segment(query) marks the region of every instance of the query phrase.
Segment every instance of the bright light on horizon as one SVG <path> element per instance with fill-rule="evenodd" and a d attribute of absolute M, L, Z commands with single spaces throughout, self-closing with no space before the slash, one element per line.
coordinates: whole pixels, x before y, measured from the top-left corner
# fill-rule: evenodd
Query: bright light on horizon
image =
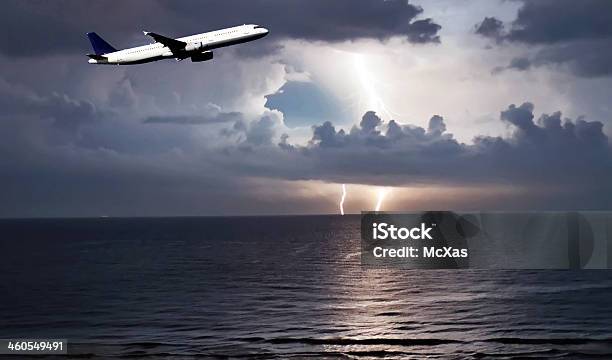
<path fill-rule="evenodd" d="M 378 191 L 378 199 L 376 204 L 375 211 L 379 212 L 382 207 L 383 202 L 386 196 L 390 191 L 390 189 L 386 188 L 379 188 Z"/>

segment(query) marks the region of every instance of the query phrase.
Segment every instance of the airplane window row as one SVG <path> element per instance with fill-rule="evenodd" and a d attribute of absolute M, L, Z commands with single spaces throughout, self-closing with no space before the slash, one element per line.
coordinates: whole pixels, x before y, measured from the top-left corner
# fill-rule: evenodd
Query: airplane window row
<path fill-rule="evenodd" d="M 230 31 L 223 33 L 218 33 L 214 34 L 215 36 L 228 34 L 237 32 L 239 30 L 232 30 L 234 31 Z M 136 50 L 129 52 L 127 53 L 130 53 L 147 51 L 150 49 L 144 49 L 140 50 Z M 196 41 L 200 41 L 205 40 L 205 37 L 199 37 L 201 38 L 196 38 L 195 42 Z M 154 47 L 156 48 L 161 47 L 158 45 Z"/>

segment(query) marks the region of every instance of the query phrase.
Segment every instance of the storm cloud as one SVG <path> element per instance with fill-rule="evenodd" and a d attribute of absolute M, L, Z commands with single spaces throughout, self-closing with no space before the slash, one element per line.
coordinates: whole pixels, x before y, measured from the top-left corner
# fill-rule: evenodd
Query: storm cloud
<path fill-rule="evenodd" d="M 153 116 L 146 117 L 142 122 L 146 124 L 168 124 L 191 125 L 195 125 L 214 124 L 230 122 L 239 120 L 243 115 L 238 112 L 230 112 L 228 113 L 221 113 L 211 114 L 206 116 L 190 115 Z"/>
<path fill-rule="evenodd" d="M 248 23 L 258 23 L 271 29 L 270 39 L 292 38 L 313 41 L 344 41 L 364 38 L 385 39 L 395 36 L 402 37 L 413 43 L 439 43 L 438 31 L 442 28 L 430 18 L 420 18 L 423 9 L 404 0 L 338 0 L 334 1 L 318 0 L 270 1 L 269 0 L 179 1 L 156 0 L 152 1 L 140 0 L 121 2 L 107 0 L 47 2 L 10 0 L 4 3 L 0 18 L 4 28 L 3 35 L 0 39 L 0 52 L 9 56 L 38 56 L 46 54 L 83 53 L 89 49 L 85 33 L 91 31 L 97 31 L 118 48 L 148 41 L 139 32 L 144 29 L 163 33 L 169 36 L 180 36 Z M 269 42 L 250 51 L 248 46 L 239 50 L 247 56 L 261 56 L 277 50 L 278 46 Z M 25 41 L 28 45 L 14 46 Z"/>
<path fill-rule="evenodd" d="M 498 43 L 511 43 L 529 45 L 533 50 L 531 54 L 514 59 L 507 68 L 526 70 L 532 66 L 559 65 L 567 67 L 574 74 L 585 77 L 612 76 L 612 2 L 605 0 L 586 0 L 577 2 L 570 0 L 522 0 L 522 4 L 515 19 L 507 26 L 494 17 L 487 17 L 474 28 L 476 33 L 494 40 Z"/>
<path fill-rule="evenodd" d="M 272 181 L 314 180 L 331 183 L 355 183 L 382 186 L 427 186 L 497 185 L 524 188 L 549 197 L 544 207 L 562 208 L 572 206 L 591 209 L 603 209 L 612 205 L 612 152 L 602 122 L 583 119 L 567 119 L 559 112 L 536 116 L 534 105 L 527 102 L 520 105 L 510 105 L 499 113 L 499 119 L 512 132 L 507 136 L 477 136 L 469 143 L 461 143 L 449 132 L 443 116 L 433 115 L 425 128 L 397 121 L 384 121 L 373 111 L 365 113 L 358 124 L 347 130 L 337 129 L 330 120 L 313 127 L 310 140 L 305 144 L 294 143 L 283 132 L 282 112 L 269 111 L 251 122 L 243 119 L 219 122 L 214 126 L 223 126 L 216 136 L 230 140 L 213 146 L 192 135 L 192 129 L 212 126 L 199 120 L 166 119 L 165 126 L 120 121 L 118 113 L 98 122 L 85 121 L 76 134 L 60 128 L 67 135 L 59 140 L 50 137 L 53 124 L 25 110 L 4 116 L 0 136 L 9 140 L 0 145 L 6 155 L 1 161 L 0 188 L 4 199 L 17 205 L 1 208 L 4 217 L 31 213 L 39 216 L 74 214 L 74 209 L 89 209 L 83 214 L 156 214 L 163 213 L 188 214 L 199 206 L 195 201 L 220 203 L 211 213 L 231 213 L 231 204 L 249 199 L 258 204 L 257 195 L 249 185 L 250 179 L 268 179 Z M 241 209 L 257 212 L 256 206 Z M 66 105 L 54 103 L 59 109 Z M 165 205 L 154 210 L 155 204 Z"/>
<path fill-rule="evenodd" d="M 238 156 L 239 151 L 228 149 L 219 159 L 219 166 L 230 172 L 242 173 L 246 168 L 251 175 L 292 180 L 317 180 L 336 183 L 353 183 L 358 179 L 359 183 L 380 186 L 411 186 L 452 185 L 509 186 L 534 190 L 541 196 L 545 195 L 555 199 L 552 203 L 583 208 L 606 208 L 612 204 L 612 150 L 608 137 L 603 133 L 603 122 L 564 118 L 561 112 L 536 116 L 534 104 L 527 102 L 520 105 L 511 105 L 499 113 L 499 118 L 510 130 L 508 137 L 478 135 L 469 143 L 459 142 L 447 131 L 443 116 L 433 115 L 425 128 L 392 120 L 385 123 L 375 112 L 367 112 L 358 124 L 349 130 L 337 129 L 329 120 L 312 128 L 312 136 L 307 145 L 291 144 L 285 134 L 277 145 L 251 148 L 248 155 Z"/>
<path fill-rule="evenodd" d="M 612 204 L 612 164 L 608 137 L 611 119 L 604 96 L 610 85 L 603 79 L 593 91 L 589 82 L 580 94 L 589 100 L 581 105 L 566 87 L 542 86 L 542 78 L 507 73 L 492 78 L 483 55 L 496 51 L 508 61 L 506 48 L 513 44 L 529 51 L 509 66 L 536 73 L 544 63 L 536 55 L 559 50 L 570 57 L 562 64 L 573 64 L 576 55 L 562 50 L 567 46 L 582 46 L 581 65 L 590 55 L 597 64 L 599 54 L 588 52 L 590 41 L 604 41 L 608 36 L 576 35 L 566 40 L 509 39 L 514 25 L 490 19 L 477 32 L 495 42 L 491 50 L 483 49 L 481 42 L 439 43 L 440 26 L 423 10 L 407 1 L 257 1 L 247 2 L 155 1 L 101 2 L 61 2 L 7 1 L 0 16 L 8 29 L 0 41 L 0 199 L 0 216 L 113 216 L 320 213 L 336 210 L 338 183 L 359 185 L 367 191 L 372 186 L 406 187 L 406 194 L 426 186 L 439 195 L 439 207 L 464 206 L 508 209 L 500 199 L 512 193 L 515 209 L 608 209 Z M 214 61 L 203 64 L 168 61 L 129 67 L 91 66 L 83 54 L 90 50 L 84 32 L 97 31 L 117 47 L 143 44 L 142 28 L 173 36 L 199 32 L 246 22 L 260 23 L 272 29 L 269 37 L 217 53 Z M 481 20 L 471 13 L 469 21 L 439 18 L 450 23 L 447 34 L 462 41 L 475 36 L 469 25 Z M 447 190 L 472 187 L 472 194 L 487 193 L 478 200 Z M 368 208 L 369 194 L 362 194 L 365 202 L 349 204 L 350 212 Z M 591 73 L 606 72 L 591 64 Z M 509 187 L 526 193 L 504 192 Z"/>
<path fill-rule="evenodd" d="M 314 127 L 311 142 L 297 151 L 303 159 L 302 164 L 310 163 L 311 167 L 302 176 L 307 178 L 321 176 L 325 181 L 348 182 L 354 177 L 375 184 L 400 185 L 414 183 L 511 183 L 544 188 L 560 186 L 571 192 L 576 187 L 588 187 L 592 190 L 611 187 L 612 173 L 612 152 L 601 122 L 564 118 L 561 113 L 543 114 L 535 120 L 534 105 L 527 102 L 519 106 L 511 105 L 500 113 L 500 120 L 507 124 L 512 131 L 511 137 L 476 136 L 470 144 L 460 143 L 447 131 L 443 118 L 436 115 L 430 119 L 427 129 L 407 124 L 403 125 L 393 120 L 385 123 L 373 112 L 366 113 L 358 126 L 354 126 L 350 131 L 338 130 L 329 122 Z"/>

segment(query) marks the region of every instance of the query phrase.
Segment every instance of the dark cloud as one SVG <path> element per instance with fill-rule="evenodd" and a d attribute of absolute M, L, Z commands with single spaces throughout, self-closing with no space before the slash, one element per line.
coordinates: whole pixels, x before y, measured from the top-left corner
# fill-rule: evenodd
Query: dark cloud
<path fill-rule="evenodd" d="M 248 59 L 253 58 L 258 58 L 264 56 L 270 55 L 277 54 L 283 50 L 284 46 L 277 42 L 264 41 L 256 44 L 252 43 L 247 43 L 237 47 L 230 48 L 237 57 Z"/>
<path fill-rule="evenodd" d="M 529 131 L 536 128 L 536 126 L 533 121 L 534 116 L 533 113 L 534 108 L 533 104 L 529 103 L 524 103 L 518 107 L 513 104 L 506 110 L 501 112 L 501 119 L 510 123 L 515 126 L 518 130 Z"/>
<path fill-rule="evenodd" d="M 475 32 L 480 35 L 491 38 L 498 39 L 502 39 L 502 34 L 504 27 L 503 22 L 493 17 L 486 17 L 481 23 L 476 25 Z"/>
<path fill-rule="evenodd" d="M 367 112 L 358 124 L 347 131 L 336 128 L 330 121 L 313 127 L 311 140 L 305 145 L 292 144 L 288 136 L 278 134 L 282 128 L 282 114 L 273 110 L 252 121 L 236 120 L 225 132 L 237 141 L 210 148 L 201 138 L 190 136 L 192 128 L 187 126 L 151 126 L 138 122 L 125 122 L 118 118 L 92 123 L 72 139 L 59 143 L 48 141 L 50 123 L 46 123 L 40 116 L 22 111 L 0 116 L 4 126 L 0 128 L 0 149 L 4 155 L 0 160 L 0 194 L 5 201 L 0 207 L 1 216 L 138 215 L 253 213 L 278 209 L 269 199 L 262 202 L 248 178 L 264 178 L 268 182 L 300 179 L 381 185 L 454 185 L 499 185 L 529 189 L 537 198 L 526 197 L 514 202 L 533 208 L 568 208 L 603 209 L 612 206 L 612 153 L 601 122 L 582 119 L 566 120 L 560 112 L 536 116 L 532 103 L 510 106 L 500 113 L 500 119 L 514 131 L 507 137 L 478 136 L 469 144 L 459 142 L 448 132 L 443 116 L 433 115 L 425 128 L 393 121 L 385 122 L 373 112 Z M 285 204 L 287 209 L 301 206 L 296 201 Z M 316 208 L 311 202 L 299 209 Z"/>
<path fill-rule="evenodd" d="M 150 124 L 166 124 L 189 125 L 197 125 L 216 124 L 236 121 L 242 118 L 242 114 L 238 112 L 231 112 L 227 113 L 219 113 L 208 116 L 189 115 L 167 116 L 152 116 L 146 117 L 143 121 L 143 123 Z"/>
<path fill-rule="evenodd" d="M 100 119 L 104 114 L 98 110 L 94 104 L 86 100 L 75 99 L 67 95 L 54 92 L 50 94 L 41 95 L 29 89 L 8 82 L 0 78 L 0 106 L 4 115 L 33 115 L 52 120 L 54 126 L 62 129 L 74 131 L 84 124 Z"/>
<path fill-rule="evenodd" d="M 159 0 L 151 1 L 137 0 L 124 2 L 97 0 L 85 2 L 74 0 L 50 2 L 9 0 L 3 3 L 0 19 L 3 25 L 3 35 L 0 39 L 0 52 L 10 56 L 39 56 L 45 54 L 76 53 L 82 54 L 89 51 L 89 45 L 85 36 L 85 32 L 96 31 L 117 47 L 124 47 L 148 41 L 140 37 L 142 29 L 154 30 L 172 36 L 180 36 L 248 23 L 258 23 L 270 28 L 271 32 L 266 44 L 256 47 L 246 45 L 239 53 L 245 56 L 258 56 L 279 50 L 273 43 L 273 39 L 289 38 L 316 41 L 342 41 L 363 38 L 387 39 L 392 36 L 401 36 L 414 43 L 439 42 L 438 32 L 441 27 L 430 19 L 417 19 L 424 12 L 420 7 L 410 4 L 405 0 L 338 0 L 331 2 L 323 0 L 274 1 L 262 0 L 243 1 L 239 0 L 199 1 L 188 0 L 174 1 Z"/>
<path fill-rule="evenodd" d="M 476 33 L 494 40 L 499 43 L 519 43 L 534 46 L 535 51 L 530 56 L 515 59 L 507 68 L 521 70 L 526 70 L 532 66 L 555 65 L 564 66 L 577 75 L 586 77 L 607 76 L 612 75 L 612 2 L 605 0 L 586 0 L 577 2 L 572 0 L 522 0 L 522 5 L 518 12 L 517 17 L 505 32 L 503 22 L 489 16 L 476 26 Z"/>
<path fill-rule="evenodd" d="M 250 123 L 246 130 L 246 138 L 244 143 L 250 145 L 272 145 L 272 140 L 276 133 L 276 129 L 278 128 L 282 121 L 278 113 L 268 112 L 261 117 L 261 118 Z"/>
<path fill-rule="evenodd" d="M 539 66 L 551 64 L 557 64 L 565 66 L 573 73 L 580 76 L 587 77 L 609 76 L 612 75 L 612 37 L 604 40 L 586 40 L 546 47 L 535 54 L 530 61 L 534 65 Z"/>
<path fill-rule="evenodd" d="M 3 3 L 3 10 L 0 14 L 0 20 L 3 25 L 3 34 L 0 38 L 0 52 L 10 56 L 32 56 L 83 53 L 90 52 L 89 42 L 84 34 L 91 31 L 97 31 L 111 36 L 111 41 L 118 39 L 124 42 L 135 35 L 142 35 L 137 32 L 149 26 L 161 26 L 166 22 L 178 22 L 179 18 L 174 18 L 167 14 L 163 18 L 164 10 L 156 1 L 137 0 L 124 2 L 116 2 L 108 0 L 95 0 L 86 2 L 70 0 L 52 2 L 28 0 L 24 1 L 16 0 L 8 0 Z"/>
<path fill-rule="evenodd" d="M 438 115 L 434 115 L 430 120 L 428 125 L 428 129 L 427 132 L 434 135 L 439 136 L 446 131 L 446 126 L 442 117 Z"/>
<path fill-rule="evenodd" d="M 515 58 L 513 59 L 512 59 L 509 65 L 509 68 L 513 69 L 522 70 L 526 70 L 531 66 L 531 62 L 529 59 L 525 58 Z"/>
<path fill-rule="evenodd" d="M 185 17 L 219 27 L 227 26 L 228 22 L 238 24 L 245 22 L 251 22 L 261 24 L 270 28 L 272 36 L 325 41 L 341 41 L 362 38 L 372 38 L 385 39 L 392 36 L 404 36 L 410 41 L 419 43 L 439 41 L 437 33 L 441 27 L 429 19 L 415 20 L 423 11 L 420 7 L 411 4 L 404 0 L 362 0 L 358 1 L 348 0 L 339 0 L 331 2 L 323 0 L 305 0 L 283 1 L 257 0 L 246 2 L 239 0 L 227 0 L 214 3 L 197 1 L 167 1 L 163 3 L 168 9 L 181 17 Z"/>
<path fill-rule="evenodd" d="M 428 18 L 428 19 L 419 20 L 415 21 L 409 25 L 405 31 L 406 36 L 409 41 L 415 43 L 428 43 L 432 42 L 435 43 L 440 42 L 440 38 L 437 34 L 441 27 L 441 26 L 435 23 L 432 19 Z M 397 35 L 403 35 L 402 33 Z M 384 36 L 388 37 L 389 35 Z"/>
<path fill-rule="evenodd" d="M 514 129 L 513 134 L 508 137 L 476 136 L 471 144 L 460 143 L 447 131 L 443 118 L 436 115 L 430 119 L 427 129 L 410 125 L 402 125 L 395 121 L 385 123 L 372 112 L 366 113 L 359 126 L 355 126 L 348 132 L 336 129 L 329 121 L 313 128 L 313 136 L 308 146 L 289 145 L 286 136 L 281 143 L 281 147 L 292 159 L 281 163 L 277 156 L 272 156 L 269 163 L 260 164 L 262 171 L 271 176 L 295 179 L 315 179 L 336 182 L 396 185 L 417 184 L 505 184 L 534 189 L 542 194 L 561 191 L 571 195 L 580 192 L 584 206 L 609 206 L 612 202 L 612 150 L 607 137 L 603 132 L 603 123 L 596 121 L 587 121 L 581 118 L 573 120 L 563 118 L 561 113 L 543 114 L 535 121 L 533 104 L 525 103 L 519 106 L 512 105 L 500 113 L 500 119 Z M 276 164 L 287 165 L 287 162 L 299 163 L 299 168 L 288 166 L 279 169 Z"/>
<path fill-rule="evenodd" d="M 330 121 L 325 121 L 322 125 L 313 127 L 313 134 L 311 142 L 323 148 L 328 147 L 338 147 L 343 146 L 344 142 L 345 134 L 344 130 L 340 130 L 338 133 Z"/>
<path fill-rule="evenodd" d="M 0 39 L 0 49 L 2 53 L 11 56 L 31 56 L 43 54 L 55 54 L 74 50 L 83 44 L 74 35 L 80 36 L 84 34 L 72 23 L 72 19 L 62 17 L 57 8 L 58 3 L 53 4 L 40 2 L 36 3 L 15 0 L 3 2 L 3 10 L 0 14 L 0 20 L 3 25 L 3 33 Z M 32 46 L 26 45 L 25 41 Z"/>
<path fill-rule="evenodd" d="M 528 0 L 523 2 L 523 6 L 519 9 L 517 17 L 512 23 L 512 27 L 505 36 L 508 40 L 534 44 L 540 44 L 563 43 L 569 41 L 585 39 L 604 39 L 612 37 L 612 3 L 607 0 L 582 0 L 578 2 L 571 0 Z"/>
<path fill-rule="evenodd" d="M 221 135 L 234 140 L 241 150 L 249 150 L 253 147 L 268 146 L 272 145 L 273 141 L 277 134 L 283 123 L 282 114 L 277 111 L 267 111 L 260 117 L 252 121 L 246 121 L 243 119 L 236 120 L 231 127 L 222 129 L 220 133 Z"/>

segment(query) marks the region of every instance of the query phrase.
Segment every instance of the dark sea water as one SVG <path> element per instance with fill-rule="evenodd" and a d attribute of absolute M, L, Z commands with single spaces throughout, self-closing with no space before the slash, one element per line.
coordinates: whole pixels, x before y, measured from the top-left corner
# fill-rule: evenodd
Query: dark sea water
<path fill-rule="evenodd" d="M 200 357 L 321 358 L 484 358 L 612 358 L 612 271 L 371 270 L 360 266 L 359 216 L 307 216 L 299 217 L 192 218 L 0 220 L 0 338 L 68 338 L 70 353 L 97 358 L 122 357 L 167 358 Z"/>

